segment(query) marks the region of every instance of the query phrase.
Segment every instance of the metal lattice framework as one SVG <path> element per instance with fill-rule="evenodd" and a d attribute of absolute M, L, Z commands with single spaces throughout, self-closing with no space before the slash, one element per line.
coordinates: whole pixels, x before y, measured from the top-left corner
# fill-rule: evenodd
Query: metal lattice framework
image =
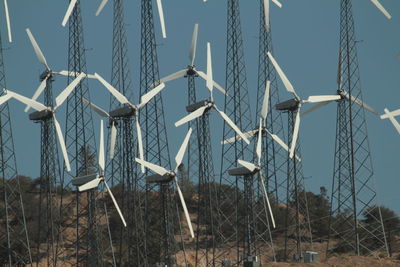
<path fill-rule="evenodd" d="M 4 261 L 0 263 L 3 265 L 23 265 L 32 263 L 32 258 L 25 218 L 23 201 L 21 193 L 20 183 L 17 171 L 10 115 L 8 102 L 0 106 L 0 168 L 1 182 L 0 191 L 1 195 L 0 210 L 0 217 L 5 218 L 2 222 L 0 229 L 0 249 L 2 255 L 4 252 Z M 0 36 L 0 87 L 7 88 L 6 86 L 2 44 Z M 2 91 L 0 95 L 5 94 Z"/>
<path fill-rule="evenodd" d="M 251 152 L 244 141 L 240 141 L 223 145 L 221 160 L 220 185 L 218 192 L 218 225 L 216 230 L 216 234 L 218 250 L 214 257 L 217 264 L 224 260 L 229 259 L 235 267 L 244 258 L 241 249 L 244 241 L 241 235 L 243 229 L 239 229 L 239 222 L 238 222 L 240 203 L 243 199 L 242 189 L 244 188 L 243 179 L 235 179 L 228 175 L 227 170 L 237 166 L 237 160 L 251 157 Z M 253 127 L 251 118 L 243 49 L 243 41 L 241 31 L 239 4 L 239 0 L 227 0 L 227 41 L 226 64 L 226 91 L 224 111 L 242 131 L 248 131 Z M 237 135 L 224 121 L 223 132 L 223 140 Z"/>
<path fill-rule="evenodd" d="M 75 177 L 96 173 L 97 169 L 96 145 L 91 111 L 90 106 L 82 101 L 82 97 L 90 101 L 89 88 L 86 78 L 78 84 L 75 89 L 67 99 L 67 107 L 65 139 L 69 159 L 70 159 L 72 171 L 68 173 L 64 166 L 62 180 L 63 192 L 60 206 L 62 218 L 70 218 L 67 220 L 62 220 L 60 225 L 61 231 L 59 252 L 62 255 L 64 263 L 70 263 L 75 265 L 101 266 L 105 264 L 104 252 L 108 249 L 108 232 L 104 233 L 100 230 L 107 230 L 105 226 L 99 226 L 98 222 L 102 219 L 101 217 L 105 212 L 102 205 L 97 206 L 96 195 L 96 191 L 90 191 L 86 193 L 79 193 L 70 181 Z M 86 73 L 86 63 L 83 30 L 80 2 L 79 0 L 75 6 L 69 21 L 69 43 L 68 66 L 69 75 L 68 84 L 73 79 L 81 72 Z M 73 209 L 73 216 L 70 215 Z"/>
<path fill-rule="evenodd" d="M 348 93 L 349 98 L 338 101 L 336 138 L 333 181 L 332 186 L 330 230 L 330 239 L 340 239 L 336 248 L 340 250 L 352 251 L 356 254 L 369 254 L 373 251 L 382 250 L 387 252 L 387 244 L 379 206 L 377 206 L 377 195 L 374 187 L 373 170 L 370 151 L 364 109 L 355 103 L 355 99 L 362 99 L 357 52 L 354 22 L 352 11 L 352 4 L 350 0 L 341 0 L 340 9 L 340 33 L 339 92 L 344 91 Z M 334 249 L 332 242 L 328 242 L 328 253 Z M 368 223 L 363 222 L 366 216 L 370 219 Z"/>
<path fill-rule="evenodd" d="M 39 182 L 39 201 L 37 225 L 37 232 L 35 237 L 34 235 L 36 253 L 35 260 L 37 264 L 41 264 L 41 255 L 47 255 L 46 260 L 48 266 L 56 266 L 58 259 L 57 247 L 58 237 L 58 227 L 57 222 L 61 220 L 59 216 L 59 211 L 57 201 L 57 197 L 60 192 L 56 190 L 61 184 L 61 175 L 59 162 L 59 158 L 56 133 L 53 116 L 38 120 L 41 126 L 41 154 L 40 152 L 41 164 Z M 51 75 L 46 82 L 46 87 L 44 91 L 44 105 L 50 107 L 54 107 L 52 84 L 54 80 Z M 40 77 L 42 81 L 47 77 L 48 73 L 46 70 Z"/>

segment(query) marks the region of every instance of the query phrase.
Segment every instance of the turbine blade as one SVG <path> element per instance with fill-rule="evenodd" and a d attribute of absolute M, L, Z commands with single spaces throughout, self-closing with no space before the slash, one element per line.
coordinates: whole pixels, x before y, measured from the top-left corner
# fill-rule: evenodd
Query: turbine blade
<path fill-rule="evenodd" d="M 91 181 L 78 187 L 78 191 L 81 192 L 82 192 L 93 189 L 98 187 L 99 183 L 103 180 L 100 178 L 96 178 Z"/>
<path fill-rule="evenodd" d="M 203 115 L 205 111 L 208 107 L 209 106 L 204 106 L 202 107 L 201 107 L 191 113 L 190 113 L 175 123 L 176 128 L 177 127 L 188 122 L 197 118 Z"/>
<path fill-rule="evenodd" d="M 238 159 L 238 163 L 246 168 L 251 172 L 255 171 L 258 167 L 254 164 L 240 159 Z"/>
<path fill-rule="evenodd" d="M 82 101 L 87 105 L 91 105 L 90 106 L 94 112 L 95 111 L 98 115 L 100 115 L 101 117 L 108 118 L 110 117 L 108 113 L 104 110 L 96 105 L 92 103 L 85 98 L 82 97 Z"/>
<path fill-rule="evenodd" d="M 395 117 L 400 115 L 400 109 L 390 112 L 389 111 L 385 108 L 385 113 L 385 114 L 380 116 L 381 119 L 387 119 L 385 118 Z M 386 110 L 388 111 L 389 112 L 386 112 Z"/>
<path fill-rule="evenodd" d="M 220 85 L 214 81 L 213 82 L 213 86 L 222 93 L 222 94 L 227 95 L 227 93 L 225 89 Z M 200 78 L 201 77 L 203 80 L 207 81 L 207 74 L 206 74 L 202 71 L 197 71 L 196 69 L 196 71 Z"/>
<path fill-rule="evenodd" d="M 341 98 L 341 96 L 339 95 L 322 95 L 318 96 L 309 96 L 306 102 L 311 103 L 315 103 L 331 101 L 340 100 Z"/>
<path fill-rule="evenodd" d="M 240 136 L 234 136 L 236 137 L 232 137 L 228 139 L 221 141 L 221 144 L 226 144 L 235 142 L 242 139 Z M 247 138 L 254 136 L 258 131 L 258 129 L 254 130 L 253 130 L 243 133 Z"/>
<path fill-rule="evenodd" d="M 186 69 L 182 69 L 182 70 L 176 72 L 165 77 L 161 79 L 160 78 L 160 83 L 164 83 L 170 81 L 183 77 L 186 75 L 187 71 Z"/>
<path fill-rule="evenodd" d="M 95 76 L 106 88 L 121 104 L 129 104 L 131 105 L 127 98 L 110 84 L 99 75 L 100 74 L 94 73 Z"/>
<path fill-rule="evenodd" d="M 182 160 L 186 151 L 190 138 L 190 137 L 192 133 L 192 128 L 189 128 L 189 129 L 183 142 L 175 158 L 176 165 L 175 172 L 176 173 L 178 168 L 182 162 Z"/>
<path fill-rule="evenodd" d="M 4 0 L 4 4 L 6 20 L 8 34 L 8 38 L 10 43 L 12 42 L 12 35 L 10 19 L 8 5 L 7 0 Z"/>
<path fill-rule="evenodd" d="M 388 11 L 384 8 L 378 0 L 370 0 L 385 16 L 386 18 L 391 19 L 391 16 Z"/>
<path fill-rule="evenodd" d="M 156 87 L 148 92 L 144 95 L 141 98 L 141 102 L 139 106 L 139 108 L 145 105 L 154 97 L 165 88 L 165 84 L 163 83 L 162 83 Z"/>
<path fill-rule="evenodd" d="M 267 203 L 269 212 L 270 214 L 273 227 L 274 228 L 276 228 L 275 220 L 273 214 L 272 210 L 268 196 L 264 181 L 262 175 L 261 171 L 260 169 L 259 175 L 259 179 L 262 186 L 261 186 L 264 193 L 264 198 Z"/>
<path fill-rule="evenodd" d="M 60 125 L 55 116 L 53 114 L 54 124 L 55 126 L 58 139 L 62 152 L 64 159 L 65 165 L 68 172 L 72 171 L 71 170 L 70 164 L 66 147 L 64 139 Z"/>
<path fill-rule="evenodd" d="M 327 105 L 333 101 L 325 101 L 327 102 L 322 102 L 318 104 L 315 105 L 309 109 L 302 113 L 301 112 L 301 116 L 307 115 L 308 114 L 326 105 Z"/>
<path fill-rule="evenodd" d="M 387 117 L 389 118 L 391 122 L 394 126 L 398 133 L 400 134 L 400 125 L 396 119 L 392 116 Z M 385 108 L 384 110 L 386 114 L 390 114 L 388 109 Z"/>
<path fill-rule="evenodd" d="M 197 45 L 198 29 L 198 24 L 195 24 L 194 26 L 194 30 L 193 30 L 191 46 L 189 52 L 189 59 L 191 63 L 191 67 L 192 65 L 193 67 L 196 54 Z"/>
<path fill-rule="evenodd" d="M 70 0 L 70 2 L 64 17 L 62 23 L 62 25 L 64 28 L 69 19 L 76 4 L 77 0 Z"/>
<path fill-rule="evenodd" d="M 270 82 L 271 81 L 267 80 L 265 92 L 263 102 L 261 114 L 261 116 L 265 122 L 267 116 L 269 100 L 270 90 Z"/>
<path fill-rule="evenodd" d="M 125 226 L 126 228 L 127 224 L 123 215 L 116 200 L 114 196 L 105 179 L 104 178 L 104 183 L 109 194 L 118 213 L 124 226 Z"/>
<path fill-rule="evenodd" d="M 52 73 L 57 74 L 68 77 L 75 77 L 79 76 L 79 75 L 84 72 L 78 72 L 70 71 L 72 72 L 65 70 L 63 70 L 59 72 L 54 72 Z M 83 74 L 87 77 L 85 78 L 96 79 L 97 79 L 95 75 L 89 74 L 85 74 L 85 73 Z"/>
<path fill-rule="evenodd" d="M 185 216 L 190 232 L 192 238 L 194 238 L 194 234 L 193 229 L 190 218 L 185 201 L 182 193 L 180 188 L 176 176 L 175 178 L 175 182 L 180 199 L 184 212 Z"/>
<path fill-rule="evenodd" d="M 272 2 L 280 8 L 282 8 L 282 4 L 277 0 L 272 0 Z"/>
<path fill-rule="evenodd" d="M 162 32 L 162 35 L 165 40 L 166 37 L 166 30 L 165 25 L 164 14 L 163 9 L 162 2 L 161 0 L 157 0 L 157 6 L 160 19 L 161 28 Z"/>
<path fill-rule="evenodd" d="M 269 1 L 271 0 L 263 0 L 264 8 L 265 27 L 265 28 L 268 33 L 270 30 L 270 20 L 269 16 L 270 10 L 270 5 Z"/>
<path fill-rule="evenodd" d="M 11 99 L 11 95 L 7 94 L 0 96 L 0 106 L 6 102 L 10 99 Z"/>
<path fill-rule="evenodd" d="M 241 131 L 227 115 L 222 111 L 221 111 L 214 105 L 215 108 L 222 117 L 233 130 L 248 144 L 250 143 L 246 136 L 241 132 Z"/>
<path fill-rule="evenodd" d="M 101 120 L 100 123 L 100 142 L 99 147 L 99 161 L 98 163 L 101 170 L 101 174 L 104 175 L 105 169 L 105 162 L 104 145 L 104 135 L 103 124 L 103 120 Z"/>
<path fill-rule="evenodd" d="M 258 139 L 257 143 L 256 152 L 258 160 L 258 166 L 261 166 L 261 162 L 262 148 L 262 118 L 260 118 L 260 121 L 258 135 Z"/>
<path fill-rule="evenodd" d="M 164 168 L 160 166 L 156 165 L 141 159 L 137 158 L 135 158 L 136 162 L 137 162 L 142 165 L 156 173 L 162 176 L 168 173 L 168 171 Z"/>
<path fill-rule="evenodd" d="M 116 141 L 117 133 L 117 129 L 115 125 L 115 123 L 113 120 L 111 128 L 110 147 L 110 159 L 112 159 L 114 158 L 115 150 Z"/>
<path fill-rule="evenodd" d="M 57 96 L 55 100 L 56 104 L 55 109 L 62 105 L 63 103 L 68 97 L 80 82 L 85 76 L 85 75 L 86 74 L 82 73 L 72 81 L 61 93 Z"/>
<path fill-rule="evenodd" d="M 102 0 L 102 1 L 99 6 L 97 10 L 95 15 L 98 16 L 102 11 L 106 4 L 107 4 L 108 0 Z"/>
<path fill-rule="evenodd" d="M 290 151 L 290 158 L 293 158 L 296 148 L 296 145 L 298 137 L 299 132 L 300 120 L 300 110 L 298 110 L 296 116 L 294 128 L 292 140 Z"/>
<path fill-rule="evenodd" d="M 297 95 L 292 84 L 291 84 L 289 80 L 274 58 L 270 52 L 267 53 L 267 54 L 271 62 L 276 70 L 284 85 L 288 92 L 292 93 L 297 99 L 300 99 Z"/>
<path fill-rule="evenodd" d="M 47 76 L 40 84 L 36 91 L 35 92 L 32 98 L 32 100 L 36 100 L 39 97 L 46 87 L 47 83 L 47 80 L 49 76 Z M 28 112 L 30 108 L 30 107 L 28 104 L 24 110 L 24 112 Z"/>
<path fill-rule="evenodd" d="M 213 78 L 212 67 L 212 63 L 211 46 L 209 42 L 207 44 L 207 73 L 206 86 L 210 91 L 212 95 L 213 87 Z"/>
<path fill-rule="evenodd" d="M 32 45 L 34 49 L 36 55 L 39 61 L 40 62 L 45 66 L 47 70 L 51 70 L 50 69 L 44 56 L 44 55 L 41 50 L 34 37 L 29 28 L 27 28 L 26 31 Z"/>
<path fill-rule="evenodd" d="M 47 107 L 40 103 L 36 101 L 9 90 L 7 90 L 7 92 L 10 96 L 27 105 L 28 105 L 38 111 L 41 111 L 47 109 Z"/>
<path fill-rule="evenodd" d="M 140 126 L 138 117 L 136 117 L 137 136 L 138 140 L 139 151 L 139 155 L 140 159 L 144 160 L 143 144 L 142 137 L 141 127 Z M 141 164 L 141 169 L 142 173 L 145 173 L 145 169 L 144 165 Z"/>
<path fill-rule="evenodd" d="M 351 101 L 356 103 L 358 105 L 374 114 L 379 115 L 379 112 L 378 112 L 374 109 L 368 105 L 358 98 L 357 98 L 353 96 L 351 96 Z M 346 92 L 344 92 L 344 96 L 348 99 L 350 98 L 350 95 Z"/>

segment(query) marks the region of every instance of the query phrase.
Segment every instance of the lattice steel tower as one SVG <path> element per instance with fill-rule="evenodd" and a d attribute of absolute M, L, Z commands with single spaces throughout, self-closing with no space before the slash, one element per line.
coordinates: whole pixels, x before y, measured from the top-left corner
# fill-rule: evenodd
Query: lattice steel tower
<path fill-rule="evenodd" d="M 64 256 L 64 261 L 76 265 L 101 266 L 105 263 L 103 252 L 108 243 L 109 237 L 104 237 L 100 227 L 97 222 L 101 220 L 100 216 L 105 210 L 96 208 L 96 191 L 91 191 L 84 193 L 79 193 L 76 188 L 72 185 L 71 180 L 75 177 L 96 173 L 97 169 L 96 145 L 91 110 L 89 106 L 82 101 L 82 97 L 90 101 L 89 88 L 86 78 L 78 84 L 67 100 L 67 107 L 65 139 L 68 154 L 71 164 L 72 172 L 67 172 L 64 166 L 63 177 L 63 190 L 61 206 L 61 214 L 62 218 L 69 218 L 61 220 L 62 231 L 60 240 L 62 240 L 60 253 Z M 69 48 L 68 59 L 69 83 L 81 72 L 86 73 L 86 63 L 83 30 L 80 2 L 78 1 L 75 6 L 69 21 Z"/>
<path fill-rule="evenodd" d="M 25 217 L 24 212 L 24 208 L 19 179 L 17 170 L 12 132 L 10 115 L 8 102 L 0 106 L 0 168 L 1 182 L 0 191 L 1 195 L 0 210 L 0 215 L 3 219 L 0 228 L 0 249 L 2 258 L 1 265 L 28 265 L 32 263 L 32 259 Z M 5 74 L 3 56 L 3 46 L 0 36 L 0 87 L 6 88 Z M 2 95 L 6 92 L 2 91 L 0 95 Z"/>
<path fill-rule="evenodd" d="M 39 188 L 39 198 L 37 235 L 33 237 L 35 241 L 35 258 L 36 264 L 40 264 L 42 254 L 46 255 L 46 261 L 48 266 L 56 266 L 58 258 L 57 252 L 58 232 L 58 227 L 57 222 L 60 222 L 59 211 L 57 201 L 57 197 L 61 191 L 56 189 L 61 187 L 61 175 L 59 161 L 58 149 L 55 125 L 53 116 L 48 113 L 44 114 L 39 112 L 34 112 L 28 116 L 33 121 L 40 123 L 41 127 L 41 151 L 40 156 L 41 162 Z M 43 104 L 48 107 L 54 107 L 52 85 L 54 80 L 52 73 L 47 70 L 40 76 L 41 81 L 47 78 L 46 82 L 46 86 L 44 90 L 44 100 Z M 46 244 L 44 247 L 42 243 Z"/>
<path fill-rule="evenodd" d="M 222 151 L 220 179 L 220 186 L 218 192 L 218 225 L 216 235 L 218 241 L 217 245 L 219 249 L 215 257 L 217 264 L 228 258 L 233 259 L 232 265 L 236 266 L 244 257 L 239 248 L 244 247 L 245 238 L 243 229 L 241 226 L 240 202 L 243 202 L 243 196 L 242 191 L 244 187 L 242 178 L 235 179 L 230 176 L 227 171 L 237 166 L 237 160 L 251 157 L 252 153 L 246 143 L 241 141 L 223 145 Z M 244 58 L 239 7 L 239 0 L 227 0 L 227 40 L 226 63 L 226 91 L 224 111 L 242 131 L 248 131 L 252 129 L 253 125 L 251 119 Z M 237 135 L 224 121 L 223 132 L 223 140 Z M 236 248 L 235 255 L 228 255 L 233 248 Z M 229 190 L 225 189 L 228 185 Z"/>
<path fill-rule="evenodd" d="M 340 239 L 336 249 L 350 251 L 356 254 L 368 254 L 373 251 L 382 250 L 387 251 L 387 247 L 380 210 L 377 206 L 377 196 L 374 185 L 373 176 L 373 170 L 369 145 L 364 109 L 355 102 L 356 99 L 362 100 L 357 51 L 357 47 L 351 0 L 341 0 L 340 9 L 340 43 L 338 93 L 347 93 L 349 97 L 338 102 L 335 152 L 331 204 L 330 239 Z M 329 253 L 336 247 L 330 241 L 327 248 Z M 363 221 L 368 214 L 368 223 Z"/>

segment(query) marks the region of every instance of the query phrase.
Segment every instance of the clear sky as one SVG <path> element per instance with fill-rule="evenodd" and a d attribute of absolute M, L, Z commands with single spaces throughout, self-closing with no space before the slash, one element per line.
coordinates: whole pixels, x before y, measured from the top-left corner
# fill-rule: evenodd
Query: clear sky
<path fill-rule="evenodd" d="M 282 0 L 282 10 L 271 4 L 271 19 L 274 47 L 274 55 L 301 96 L 335 93 L 339 39 L 339 0 L 308 0 L 296 1 Z M 14 41 L 10 45 L 7 41 L 5 18 L 1 15 L 0 26 L 3 42 L 7 87 L 27 96 L 31 96 L 39 84 L 38 76 L 45 69 L 38 62 L 24 29 L 30 27 L 44 53 L 51 68 L 56 71 L 67 68 L 68 27 L 62 28 L 61 22 L 69 1 L 39 0 L 9 1 L 9 5 Z M 357 0 L 353 2 L 356 31 L 363 95 L 364 101 L 381 112 L 387 107 L 391 110 L 400 108 L 399 97 L 400 61 L 398 57 L 400 50 L 400 0 L 380 0 L 393 16 L 392 20 L 388 20 L 367 0 Z M 158 14 L 155 10 L 155 24 L 158 49 L 160 75 L 164 76 L 186 67 L 189 63 L 188 52 L 194 24 L 199 22 L 199 37 L 197 55 L 195 63 L 198 69 L 206 70 L 206 42 L 212 42 L 214 79 L 221 84 L 225 85 L 226 1 L 210 0 L 205 4 L 200 0 L 164 0 L 164 9 L 167 31 L 167 39 L 161 38 Z M 325 186 L 330 192 L 332 179 L 336 120 L 336 104 L 331 105 L 304 118 L 301 127 L 301 139 L 304 174 L 308 189 L 317 192 L 320 186 Z M 389 122 L 367 112 L 368 131 L 378 191 L 382 203 L 400 213 L 399 175 L 398 170 L 400 137 Z M 94 14 L 100 1 L 82 0 L 82 8 L 88 69 L 89 73 L 97 72 L 109 80 L 111 71 L 112 22 L 112 0 L 108 4 L 98 18 Z M 21 104 L 11 101 L 11 108 L 18 169 L 20 174 L 37 178 L 40 170 L 40 126 L 28 120 Z M 259 17 L 259 1 L 241 0 L 241 15 L 250 102 L 255 103 L 257 80 Z M 178 98 L 186 88 L 186 80 L 182 79 L 168 84 L 164 92 L 165 111 L 170 143 L 171 155 L 175 154 L 185 134 L 186 127 L 175 129 L 173 123 L 185 114 L 186 96 Z M 132 74 L 138 101 L 138 83 L 140 52 L 140 0 L 127 0 L 125 14 Z M 109 99 L 108 95 L 98 82 L 89 82 L 93 102 L 107 109 Z M 214 159 L 219 162 L 221 150 L 219 143 L 223 131 L 219 118 L 211 123 L 214 145 Z M 56 95 L 67 85 L 66 78 L 57 77 L 53 87 Z M 60 108 L 57 115 L 63 129 L 65 125 L 65 108 Z M 281 100 L 291 97 L 280 83 Z M 198 89 L 207 96 L 204 82 L 199 80 Z M 94 132 L 98 133 L 98 117 L 94 115 L 96 128 Z M 223 99 L 217 95 L 216 101 L 223 107 Z"/>

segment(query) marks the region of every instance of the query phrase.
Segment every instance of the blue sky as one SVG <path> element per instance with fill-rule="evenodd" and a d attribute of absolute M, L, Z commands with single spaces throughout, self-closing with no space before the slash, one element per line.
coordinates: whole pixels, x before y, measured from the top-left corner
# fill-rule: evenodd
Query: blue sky
<path fill-rule="evenodd" d="M 335 93 L 339 39 L 339 0 L 323 0 L 282 1 L 283 9 L 271 5 L 271 21 L 274 46 L 274 55 L 300 95 L 330 94 Z M 27 27 L 31 29 L 43 51 L 51 68 L 56 71 L 67 68 L 68 27 L 62 28 L 61 23 L 68 1 L 38 0 L 9 1 L 9 5 L 14 41 L 10 45 L 7 41 L 4 15 L 0 21 L 0 27 L 3 41 L 7 87 L 27 96 L 31 96 L 39 84 L 38 77 L 44 68 L 38 63 L 25 31 Z M 387 107 L 391 110 L 400 108 L 399 101 L 400 37 L 399 33 L 400 19 L 400 2 L 396 0 L 381 0 L 382 4 L 392 13 L 392 20 L 388 20 L 368 1 L 353 1 L 356 31 L 363 95 L 365 102 L 381 112 Z M 199 36 L 196 65 L 199 69 L 206 70 L 206 41 L 212 43 L 214 77 L 220 84 L 225 85 L 226 9 L 226 1 L 210 0 L 205 4 L 200 0 L 164 0 L 164 9 L 167 31 L 167 39 L 161 38 L 158 14 L 155 10 L 155 22 L 158 50 L 160 75 L 164 76 L 186 67 L 189 62 L 188 51 L 194 24 L 199 22 Z M 322 185 L 330 190 L 332 181 L 336 117 L 336 104 L 331 104 L 318 112 L 311 114 L 302 120 L 301 135 L 304 174 L 308 189 L 317 192 Z M 377 187 L 382 203 L 400 213 L 398 189 L 400 185 L 398 170 L 398 152 L 400 137 L 389 122 L 367 113 L 368 130 Z M 109 80 L 111 69 L 112 21 L 112 0 L 105 8 L 99 18 L 94 15 L 100 1 L 81 0 L 82 4 L 88 72 L 97 72 Z M 28 120 L 21 104 L 11 101 L 11 107 L 18 168 L 20 174 L 37 178 L 40 170 L 40 126 Z M 259 1 L 241 1 L 241 15 L 250 102 L 255 103 L 257 80 L 259 9 Z M 186 89 L 186 80 L 182 79 L 168 84 L 163 95 L 169 136 L 176 136 L 180 138 L 169 138 L 171 155 L 175 154 L 185 134 L 185 127 L 176 129 L 172 124 L 185 114 L 186 96 L 178 102 L 176 96 Z M 126 1 L 125 15 L 127 26 L 131 71 L 137 98 L 140 52 L 140 1 Z M 89 82 L 93 102 L 103 107 L 108 107 L 108 95 L 98 82 Z M 219 143 L 222 133 L 219 117 L 212 122 L 212 137 L 215 142 L 214 157 L 218 163 L 221 151 Z M 56 95 L 67 85 L 66 78 L 57 77 L 53 86 Z M 60 108 L 57 116 L 63 128 L 65 124 L 65 108 Z M 281 100 L 291 97 L 280 83 Z M 207 96 L 203 81 L 198 80 L 198 89 Z M 99 124 L 98 117 L 94 115 L 97 134 Z M 221 107 L 224 100 L 215 94 Z"/>

